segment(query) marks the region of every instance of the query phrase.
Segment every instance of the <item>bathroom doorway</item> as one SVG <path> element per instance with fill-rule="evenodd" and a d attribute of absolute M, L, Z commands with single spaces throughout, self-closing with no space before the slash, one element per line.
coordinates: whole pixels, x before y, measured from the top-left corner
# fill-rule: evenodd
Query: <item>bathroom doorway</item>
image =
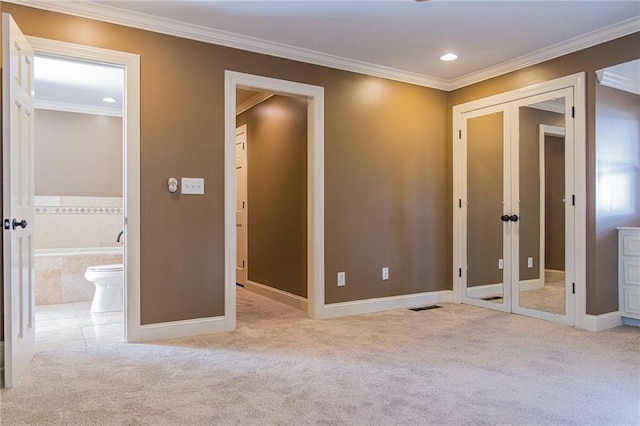
<path fill-rule="evenodd" d="M 123 141 L 124 137 L 123 116 L 124 67 L 36 54 L 34 62 L 35 91 L 34 196 L 35 220 L 35 312 L 36 352 L 40 352 L 122 342 L 124 337 L 123 292 L 124 281 L 123 236 Z"/>

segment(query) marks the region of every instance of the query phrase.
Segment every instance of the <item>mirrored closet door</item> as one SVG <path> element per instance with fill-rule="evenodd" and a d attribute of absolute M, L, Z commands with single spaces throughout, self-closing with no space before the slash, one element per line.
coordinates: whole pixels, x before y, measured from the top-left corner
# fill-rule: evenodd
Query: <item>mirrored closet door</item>
<path fill-rule="evenodd" d="M 461 264 L 467 266 L 459 271 L 464 290 L 461 301 L 475 305 L 573 325 L 573 237 L 574 229 L 573 188 L 574 140 L 572 116 L 573 88 L 567 88 L 462 114 L 460 141 L 462 145 L 464 189 L 458 203 L 462 213 Z"/>

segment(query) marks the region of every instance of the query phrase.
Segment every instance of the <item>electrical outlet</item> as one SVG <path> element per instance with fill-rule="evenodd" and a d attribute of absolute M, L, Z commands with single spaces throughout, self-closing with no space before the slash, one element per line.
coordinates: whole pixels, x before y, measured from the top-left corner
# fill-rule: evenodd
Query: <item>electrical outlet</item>
<path fill-rule="evenodd" d="M 528 268 L 533 268 L 533 257 L 528 257 L 527 264 Z"/>
<path fill-rule="evenodd" d="M 383 267 L 382 270 L 382 280 L 388 280 L 389 278 L 389 268 L 387 267 Z"/>
<path fill-rule="evenodd" d="M 346 285 L 346 281 L 345 272 L 338 272 L 337 275 L 337 286 L 344 286 Z"/>
<path fill-rule="evenodd" d="M 499 259 L 498 264 L 498 268 L 499 270 L 503 270 L 504 268 L 504 261 L 503 259 Z"/>

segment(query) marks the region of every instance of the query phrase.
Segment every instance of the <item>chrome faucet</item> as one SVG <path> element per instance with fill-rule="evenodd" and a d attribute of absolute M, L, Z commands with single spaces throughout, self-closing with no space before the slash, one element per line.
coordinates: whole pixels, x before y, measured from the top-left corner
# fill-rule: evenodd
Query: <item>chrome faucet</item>
<path fill-rule="evenodd" d="M 121 241 L 121 237 L 123 236 L 124 231 L 121 231 L 118 235 L 117 240 L 115 241 L 119 242 Z"/>

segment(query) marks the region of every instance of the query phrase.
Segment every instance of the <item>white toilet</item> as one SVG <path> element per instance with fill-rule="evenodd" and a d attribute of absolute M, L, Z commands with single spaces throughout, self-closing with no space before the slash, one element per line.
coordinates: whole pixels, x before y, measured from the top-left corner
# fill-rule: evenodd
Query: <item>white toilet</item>
<path fill-rule="evenodd" d="M 123 264 L 110 264 L 106 265 L 91 266 L 87 268 L 84 276 L 89 281 L 95 284 L 96 289 L 91 306 L 90 312 L 95 313 L 102 312 L 119 311 L 123 309 Z"/>

